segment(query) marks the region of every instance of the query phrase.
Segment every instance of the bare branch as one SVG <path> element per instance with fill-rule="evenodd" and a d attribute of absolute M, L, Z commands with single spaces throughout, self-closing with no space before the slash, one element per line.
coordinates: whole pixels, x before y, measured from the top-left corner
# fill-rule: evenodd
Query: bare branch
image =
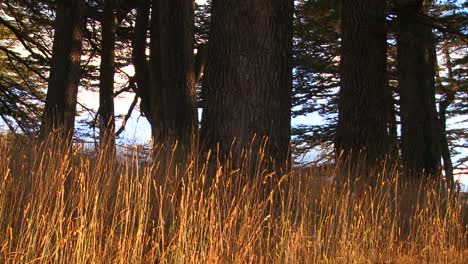
<path fill-rule="evenodd" d="M 130 118 L 133 111 L 138 101 L 138 97 L 139 96 L 135 95 L 134 100 L 133 100 L 123 121 L 122 125 L 116 133 L 117 138 L 125 129 L 126 125 L 126 124 L 129 119 Z"/>

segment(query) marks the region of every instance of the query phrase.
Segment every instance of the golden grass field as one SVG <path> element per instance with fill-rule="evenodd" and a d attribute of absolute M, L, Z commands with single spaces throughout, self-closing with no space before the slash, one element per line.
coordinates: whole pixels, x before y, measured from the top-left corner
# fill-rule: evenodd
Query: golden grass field
<path fill-rule="evenodd" d="M 205 162 L 195 153 L 184 159 L 174 157 L 169 150 L 160 150 L 154 157 L 155 162 L 141 162 L 138 151 L 118 160 L 109 159 L 105 153 L 85 154 L 78 149 L 66 152 L 62 144 L 53 143 L 40 147 L 32 143 L 15 143 L 2 137 L 0 144 L 0 263 L 468 263 L 468 237 L 466 213 L 457 195 L 446 191 L 436 183 L 416 183 L 400 179 L 397 168 L 374 171 L 372 181 L 360 180 L 355 168 L 347 169 L 340 165 L 294 170 L 287 175 L 275 176 L 260 166 L 254 171 L 247 161 L 235 169 L 229 164 L 220 165 L 215 162 Z M 341 182 L 330 182 L 326 177 L 341 175 Z"/>

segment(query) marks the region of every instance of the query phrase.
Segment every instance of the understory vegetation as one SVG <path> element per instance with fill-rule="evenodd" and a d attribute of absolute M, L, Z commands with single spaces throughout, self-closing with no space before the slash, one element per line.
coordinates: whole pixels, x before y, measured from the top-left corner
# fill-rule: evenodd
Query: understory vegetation
<path fill-rule="evenodd" d="M 347 166 L 340 162 L 332 166 L 293 169 L 290 173 L 279 176 L 269 172 L 266 159 L 260 155 L 254 163 L 245 153 L 243 161 L 235 165 L 229 161 L 221 164 L 213 157 L 204 157 L 196 152 L 183 156 L 174 148 L 158 148 L 149 160 L 141 158 L 137 149 L 115 160 L 105 153 L 83 153 L 79 148 L 69 151 L 64 144 L 51 140 L 41 145 L 17 142 L 1 138 L 0 144 L 0 263 L 464 263 L 468 252 L 467 241 L 467 214 L 457 193 L 450 192 L 437 182 L 416 182 L 400 177 L 398 166 L 382 166 L 387 169 L 375 169 L 365 178 L 359 176 L 360 163 Z"/>

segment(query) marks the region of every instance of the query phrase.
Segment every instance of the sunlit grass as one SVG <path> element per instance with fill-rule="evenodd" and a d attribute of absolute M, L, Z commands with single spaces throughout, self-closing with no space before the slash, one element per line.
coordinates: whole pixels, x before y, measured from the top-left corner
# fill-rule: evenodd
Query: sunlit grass
<path fill-rule="evenodd" d="M 253 171 L 248 162 L 236 168 L 228 163 L 223 166 L 211 158 L 202 158 L 194 152 L 183 159 L 170 148 L 155 151 L 153 162 L 140 160 L 138 151 L 118 160 L 110 159 L 106 153 L 83 155 L 79 150 L 67 151 L 63 144 L 52 141 L 46 146 L 40 147 L 30 143 L 9 144 L 2 137 L 0 144 L 0 263 L 283 263 L 464 263 L 467 255 L 467 230 L 463 218 L 464 210 L 456 194 L 448 193 L 437 183 L 416 183 L 401 179 L 396 167 L 374 171 L 370 181 L 353 174 L 352 170 L 342 169 L 340 165 L 296 170 L 286 175 L 276 175 L 261 167 Z M 338 176 L 342 182 L 331 182 L 328 178 Z"/>

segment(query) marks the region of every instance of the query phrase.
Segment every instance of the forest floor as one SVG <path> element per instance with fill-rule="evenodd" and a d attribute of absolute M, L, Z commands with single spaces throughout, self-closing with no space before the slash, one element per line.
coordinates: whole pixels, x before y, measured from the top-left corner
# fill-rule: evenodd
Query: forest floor
<path fill-rule="evenodd" d="M 347 168 L 340 165 L 296 170 L 278 177 L 267 171 L 268 164 L 259 159 L 255 169 L 247 159 L 235 168 L 229 163 L 203 162 L 196 152 L 183 159 L 163 150 L 156 152 L 152 162 L 142 162 L 137 151 L 117 161 L 105 153 L 83 154 L 78 150 L 64 151 L 63 144 L 52 143 L 48 146 L 15 144 L 0 138 L 0 259 L 0 263 L 335 263 L 465 263 L 468 252 L 468 214 L 457 194 L 446 190 L 443 185 L 433 182 L 418 182 L 401 179 L 397 167 L 377 170 L 370 173 L 372 180 L 362 180 L 359 163 Z"/>

